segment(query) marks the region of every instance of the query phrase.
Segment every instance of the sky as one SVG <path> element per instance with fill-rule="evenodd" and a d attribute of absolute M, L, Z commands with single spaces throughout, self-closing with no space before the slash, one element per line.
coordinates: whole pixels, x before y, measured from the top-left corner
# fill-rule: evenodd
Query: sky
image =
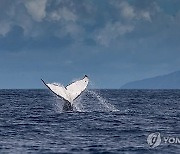
<path fill-rule="evenodd" d="M 48 82 L 58 82 L 65 85 L 74 80 L 81 78 L 86 74 L 90 77 L 90 88 L 119 88 L 126 83 L 132 81 L 169 73 L 180 70 L 180 1 L 178 0 L 18 0 L 14 1 L 10 0 L 0 0 L 0 89 L 45 88 L 40 79 L 42 78 Z"/>

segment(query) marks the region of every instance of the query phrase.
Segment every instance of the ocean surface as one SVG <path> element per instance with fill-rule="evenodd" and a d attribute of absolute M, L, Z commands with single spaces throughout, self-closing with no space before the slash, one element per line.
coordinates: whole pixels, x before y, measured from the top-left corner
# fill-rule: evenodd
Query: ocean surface
<path fill-rule="evenodd" d="M 180 90 L 89 90 L 85 92 L 74 102 L 74 112 L 62 112 L 63 101 L 47 90 L 0 90 L 0 154 L 7 153 L 16 154 L 20 153 L 24 154 L 29 153 L 59 153 L 94 154 L 99 153 L 106 154 L 110 153 L 141 154 L 153 154 L 169 154 L 173 153 L 180 154 L 180 144 L 178 139 L 180 139 Z M 161 136 L 161 143 L 158 144 L 156 136 L 152 142 L 154 146 L 156 141 L 156 147 L 154 147 L 147 142 L 147 137 L 152 133 L 159 133 Z M 165 142 L 164 137 L 168 140 Z"/>

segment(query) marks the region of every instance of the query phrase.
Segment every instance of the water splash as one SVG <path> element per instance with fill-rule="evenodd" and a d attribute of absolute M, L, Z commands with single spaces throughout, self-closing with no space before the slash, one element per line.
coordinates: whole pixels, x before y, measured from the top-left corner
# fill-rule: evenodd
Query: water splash
<path fill-rule="evenodd" d="M 56 112 L 61 113 L 63 112 L 63 106 L 64 102 L 63 102 L 61 98 L 60 100 L 60 98 L 56 96 L 54 101 L 55 103 L 54 102 L 54 107 Z"/>
<path fill-rule="evenodd" d="M 106 99 L 101 96 L 100 95 L 100 94 L 94 91 L 90 90 L 86 91 L 98 100 L 97 103 L 98 105 L 99 103 L 100 111 L 120 111 L 114 107 L 116 106 L 114 106 L 107 101 Z"/>
<path fill-rule="evenodd" d="M 74 103 L 74 107 L 76 111 L 83 112 L 102 111 L 100 112 L 107 111 L 105 112 L 110 111 L 120 111 L 117 109 L 104 98 L 97 92 L 92 90 L 86 90 Z"/>
<path fill-rule="evenodd" d="M 82 101 L 82 97 L 79 98 L 79 99 L 74 102 L 73 107 L 75 111 L 82 112 L 86 112 L 84 108 L 83 103 L 81 103 Z"/>
<path fill-rule="evenodd" d="M 115 111 L 119 111 L 119 110 L 104 98 L 96 91 L 92 90 L 87 90 L 73 103 L 73 107 L 75 111 L 80 112 L 88 112 L 97 111 L 104 112 L 102 111 L 108 112 Z M 57 97 L 55 99 L 55 103 L 54 105 L 56 112 L 63 112 L 63 105 L 64 101 Z"/>

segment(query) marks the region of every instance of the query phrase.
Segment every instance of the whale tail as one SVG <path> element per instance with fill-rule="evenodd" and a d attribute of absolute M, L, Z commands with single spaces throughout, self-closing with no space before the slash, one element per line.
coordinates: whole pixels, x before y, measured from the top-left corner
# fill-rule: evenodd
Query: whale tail
<path fill-rule="evenodd" d="M 81 94 L 86 88 L 89 82 L 89 79 L 87 75 L 85 75 L 83 79 L 79 80 L 76 81 L 70 84 L 65 87 L 62 85 L 55 83 L 44 83 L 46 82 L 42 79 L 41 79 L 42 81 L 48 88 L 50 90 L 56 95 L 64 100 L 65 102 L 63 109 L 66 110 L 73 110 L 73 101 L 78 98 Z"/>

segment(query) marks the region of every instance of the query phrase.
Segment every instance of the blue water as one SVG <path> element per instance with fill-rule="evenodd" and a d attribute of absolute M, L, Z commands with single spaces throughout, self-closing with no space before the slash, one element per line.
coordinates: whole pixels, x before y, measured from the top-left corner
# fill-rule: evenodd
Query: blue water
<path fill-rule="evenodd" d="M 62 112 L 62 106 L 63 102 L 47 90 L 0 90 L 0 153 L 78 153 L 124 153 L 129 154 L 133 153 L 142 154 L 148 153 L 151 154 L 180 153 L 180 144 L 161 143 L 158 147 L 153 148 L 148 145 L 147 138 L 150 133 L 157 132 L 161 133 L 162 136 L 167 136 L 180 137 L 180 90 L 90 90 L 85 92 L 75 103 L 74 112 Z"/>

